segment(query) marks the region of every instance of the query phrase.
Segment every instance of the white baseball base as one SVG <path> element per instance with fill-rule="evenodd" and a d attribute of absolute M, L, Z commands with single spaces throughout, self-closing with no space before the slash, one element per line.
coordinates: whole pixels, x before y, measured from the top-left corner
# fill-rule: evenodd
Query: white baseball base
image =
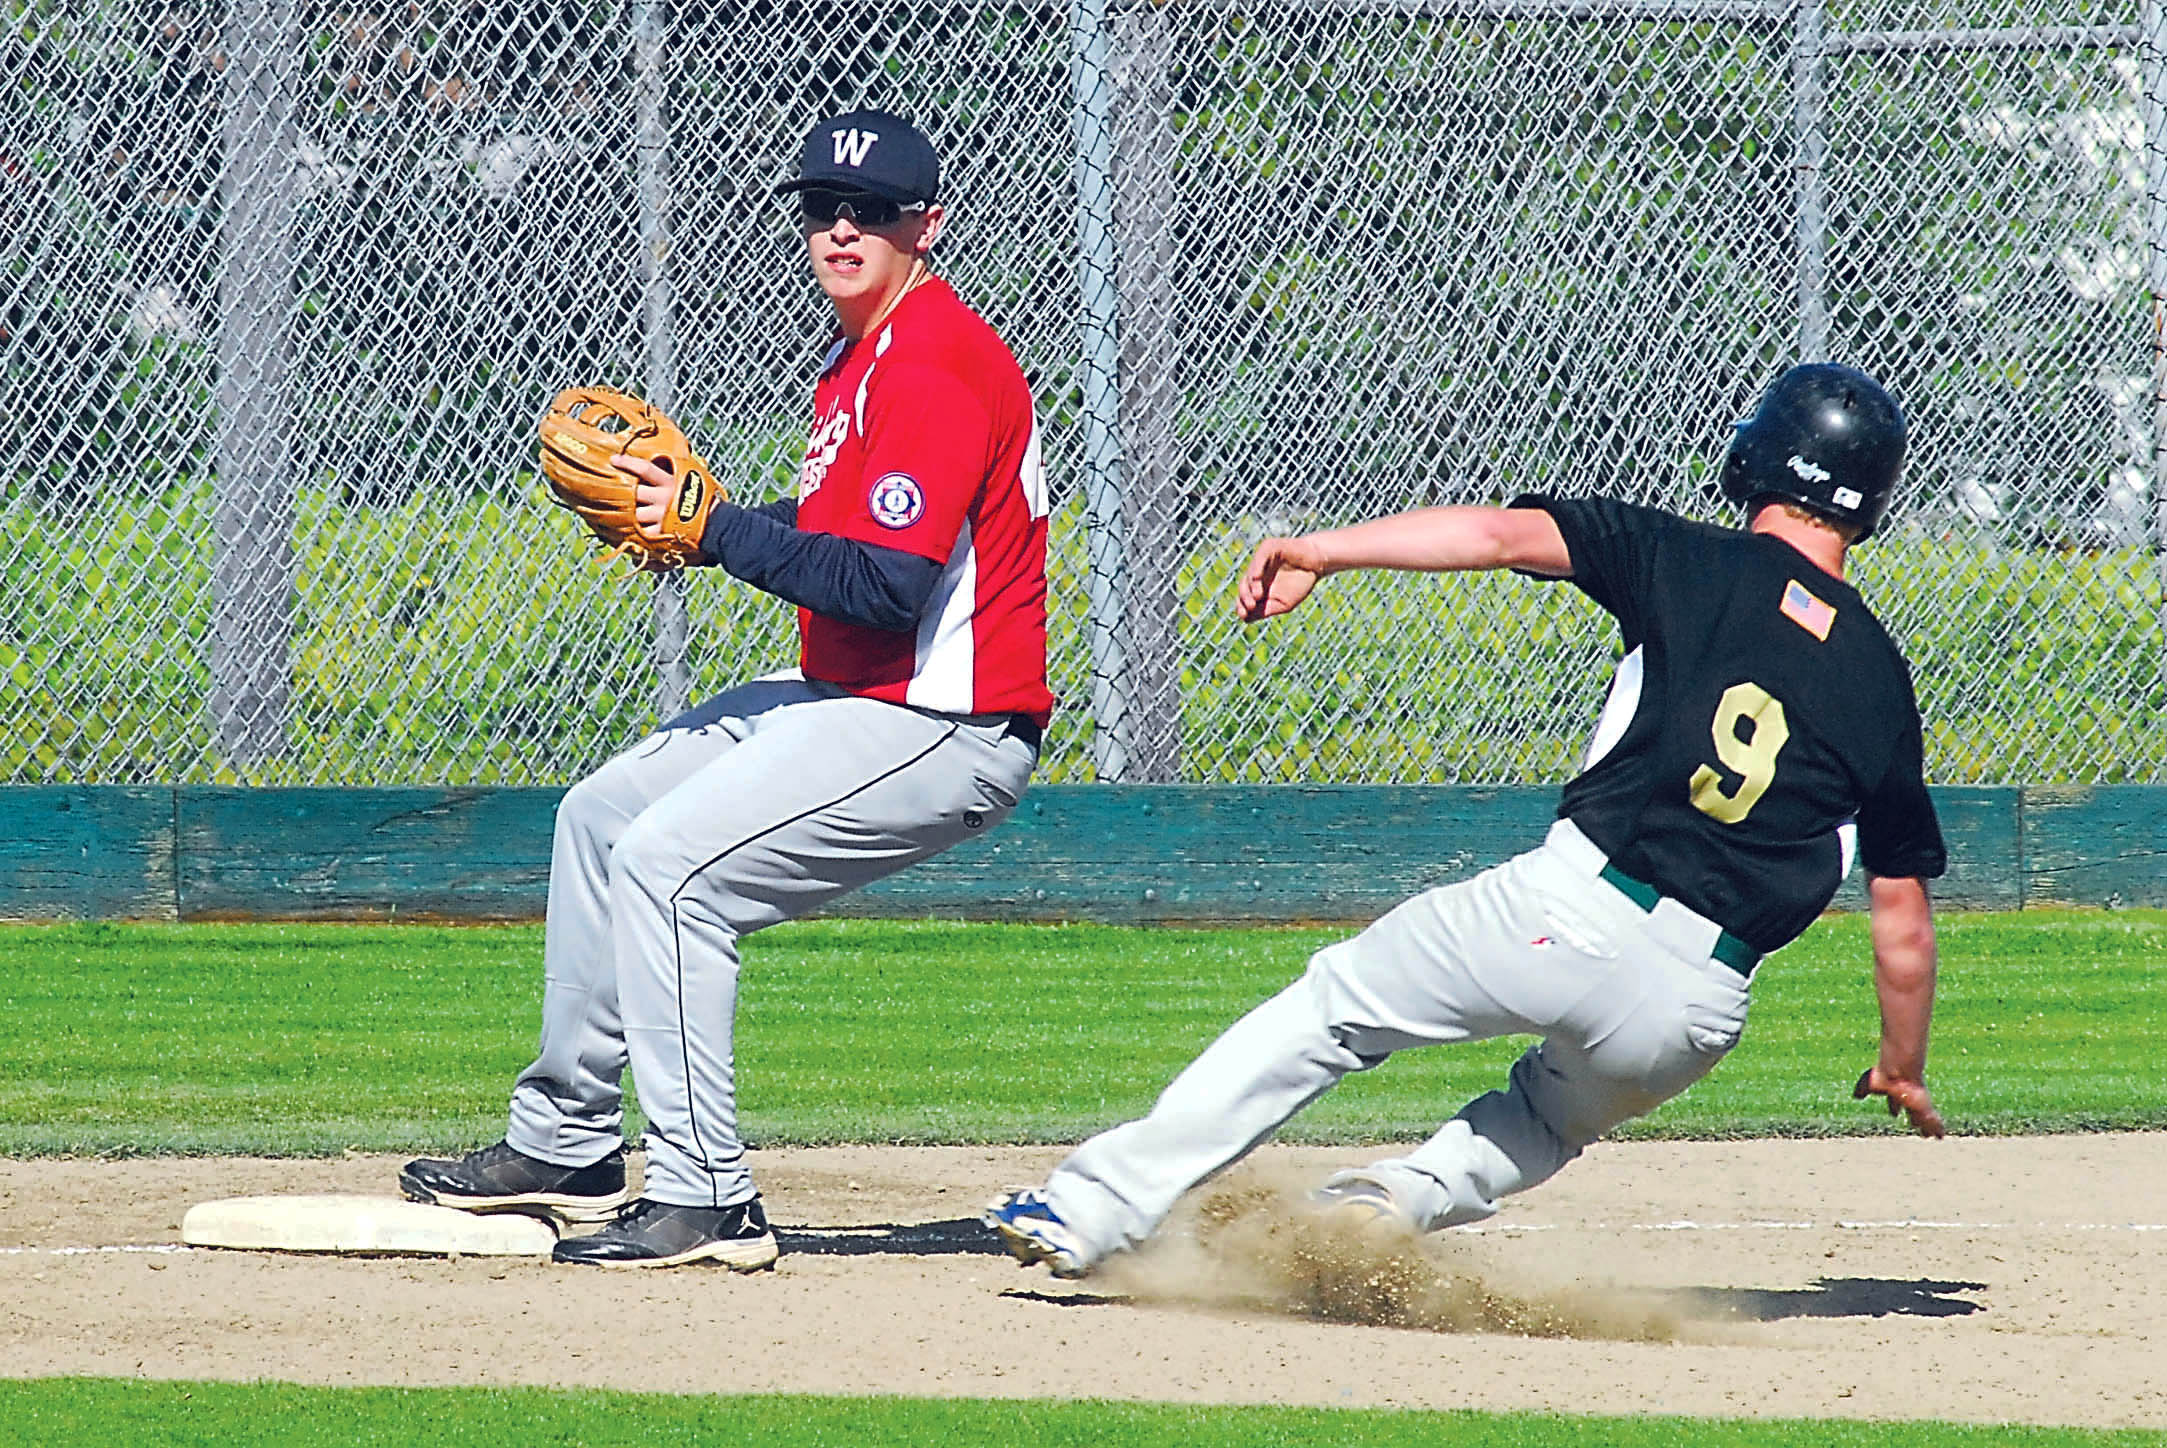
<path fill-rule="evenodd" d="M 535 1217 L 511 1213 L 483 1215 L 395 1198 L 352 1194 L 239 1197 L 202 1203 L 189 1209 L 182 1222 L 182 1241 L 192 1246 L 296 1252 L 366 1254 L 516 1256 L 548 1255 L 557 1239 L 552 1225 Z"/>

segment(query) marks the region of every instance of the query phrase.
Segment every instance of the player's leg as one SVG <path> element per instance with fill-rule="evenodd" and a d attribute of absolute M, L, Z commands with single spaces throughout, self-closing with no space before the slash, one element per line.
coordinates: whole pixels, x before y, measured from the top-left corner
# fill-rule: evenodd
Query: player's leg
<path fill-rule="evenodd" d="M 618 1003 L 607 891 L 612 855 L 622 831 L 647 807 L 749 735 L 753 720 L 769 710 L 815 696 L 813 690 L 792 675 L 753 681 L 717 696 L 665 725 L 573 785 L 556 810 L 544 943 L 545 989 L 539 1052 L 513 1089 L 505 1141 L 460 1159 L 409 1162 L 400 1183 L 410 1197 L 478 1210 L 544 1207 L 576 1221 L 608 1219 L 626 1198 L 621 1147 L 621 1080 L 626 1058 Z"/>
<path fill-rule="evenodd" d="M 1608 1060 L 1603 1045 L 1592 1049 L 1560 1036 L 1550 1036 L 1516 1059 L 1505 1088 L 1476 1098 L 1415 1152 L 1341 1175 L 1384 1185 L 1396 1210 L 1417 1230 L 1434 1230 L 1483 1220 L 1497 1212 L 1501 1198 L 1540 1184 L 1618 1125 L 1652 1110 L 1710 1072 L 1725 1052 L 1695 1043 L 1681 1030 L 1671 1029 L 1669 1048 L 1657 1069 L 1641 1072 Z M 1663 1027 L 1664 1006 L 1650 1001 L 1646 1018 L 1651 1032 Z M 1684 1017 L 1670 1014 L 1672 1026 Z"/>
<path fill-rule="evenodd" d="M 819 697 L 819 690 L 793 675 L 754 680 L 706 700 L 595 770 L 568 791 L 558 810 L 545 927 L 545 989 L 540 1050 L 514 1088 L 507 1139 L 521 1149 L 550 1161 L 576 1162 L 606 1155 L 621 1139 L 621 1077 L 627 1058 L 619 1007 L 611 913 L 612 864 L 619 841 L 634 821 L 688 780 L 702 773 L 751 736 L 763 716 Z"/>
<path fill-rule="evenodd" d="M 610 878 L 610 901 L 625 1038 L 648 1124 L 647 1202 L 710 1211 L 747 1206 L 756 1195 L 736 1130 L 733 1043 L 740 938 L 990 829 L 1014 807 L 1035 761 L 1035 749 L 993 724 L 968 724 L 846 694 L 797 705 L 762 718 L 743 743 L 646 811 L 618 842 Z M 615 1257 L 559 1251 L 566 1260 L 634 1260 L 637 1242 Z"/>
<path fill-rule="evenodd" d="M 1150 1235 L 1184 1192 L 1239 1158 L 1351 1071 L 1365 1069 L 1408 1046 L 1482 1038 L 1530 1029 L 1528 1013 L 1552 1011 L 1572 986 L 1528 965 L 1529 942 L 1541 929 L 1514 883 L 1522 862 L 1515 860 L 1468 881 L 1425 893 L 1401 904 L 1358 936 L 1318 951 L 1301 978 L 1234 1024 L 1168 1086 L 1148 1116 L 1093 1137 L 1058 1167 L 1043 1190 L 1022 1203 L 1029 1213 L 1043 1206 L 1070 1240 L 1054 1269 L 1079 1270 Z M 999 1203 L 988 1218 L 1018 1255 L 1033 1256 L 1027 1235 L 1048 1229 L 1025 1220 L 1004 1223 Z"/>
<path fill-rule="evenodd" d="M 1541 1183 L 1620 1123 L 1650 1111 L 1706 1075 L 1738 1040 L 1746 1021 L 1748 998 L 1745 979 L 1721 962 L 1686 957 L 1649 934 L 1646 918 L 1631 905 L 1582 894 L 1575 899 L 1576 929 L 1601 916 L 1593 931 L 1600 943 L 1582 971 L 1586 990 L 1540 1023 L 1548 1036 L 1515 1061 L 1507 1085 L 1468 1104 L 1431 1139 L 1406 1156 L 1341 1175 L 1384 1185 L 1396 1212 L 1418 1230 L 1432 1230 L 1481 1220 L 1497 1212 L 1499 1199 Z"/>

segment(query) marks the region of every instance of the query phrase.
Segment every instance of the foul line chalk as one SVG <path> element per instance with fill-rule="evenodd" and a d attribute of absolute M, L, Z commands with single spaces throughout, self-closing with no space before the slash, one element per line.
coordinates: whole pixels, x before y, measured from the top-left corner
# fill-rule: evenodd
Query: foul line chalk
<path fill-rule="evenodd" d="M 27 1255 L 64 1256 L 110 1254 L 179 1254 L 197 1250 L 180 1244 L 130 1244 L 124 1245 L 66 1246 L 51 1247 L 25 1246 L 0 1247 L 0 1255 Z"/>
<path fill-rule="evenodd" d="M 1473 1234 L 1517 1234 L 1566 1231 L 1711 1232 L 1831 1230 L 1983 1231 L 2167 1232 L 2167 1223 L 2042 1223 L 2025 1226 L 2009 1222 L 1975 1222 L 1914 1219 L 1867 1220 L 1840 1219 L 1832 1222 L 1794 1221 L 1702 1222 L 1683 1220 L 1656 1223 L 1518 1224 L 1489 1223 L 1468 1225 L 1451 1230 Z"/>

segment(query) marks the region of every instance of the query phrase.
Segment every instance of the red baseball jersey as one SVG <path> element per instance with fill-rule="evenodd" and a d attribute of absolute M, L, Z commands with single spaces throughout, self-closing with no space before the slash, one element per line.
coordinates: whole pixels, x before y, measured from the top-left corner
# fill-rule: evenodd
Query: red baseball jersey
<path fill-rule="evenodd" d="M 1018 713 L 1046 723 L 1054 703 L 1046 679 L 1046 561 L 1048 504 L 1032 398 L 1020 367 L 995 332 L 936 277 L 910 290 L 886 320 L 864 340 L 838 339 L 826 357 L 816 391 L 814 424 L 799 480 L 797 526 L 917 554 L 944 565 L 931 602 L 914 633 L 876 630 L 799 609 L 804 674 L 871 697 L 957 714 Z"/>

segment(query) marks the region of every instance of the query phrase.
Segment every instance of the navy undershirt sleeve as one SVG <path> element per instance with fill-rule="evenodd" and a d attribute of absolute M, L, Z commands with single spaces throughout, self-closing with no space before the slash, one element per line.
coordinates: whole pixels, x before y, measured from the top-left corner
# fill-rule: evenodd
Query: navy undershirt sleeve
<path fill-rule="evenodd" d="M 802 532 L 795 527 L 796 501 L 779 500 L 752 510 L 722 502 L 711 513 L 701 545 L 705 558 L 741 580 L 826 617 L 877 630 L 903 632 L 914 628 L 929 603 L 942 571 L 940 563 L 923 556 L 824 533 Z"/>

